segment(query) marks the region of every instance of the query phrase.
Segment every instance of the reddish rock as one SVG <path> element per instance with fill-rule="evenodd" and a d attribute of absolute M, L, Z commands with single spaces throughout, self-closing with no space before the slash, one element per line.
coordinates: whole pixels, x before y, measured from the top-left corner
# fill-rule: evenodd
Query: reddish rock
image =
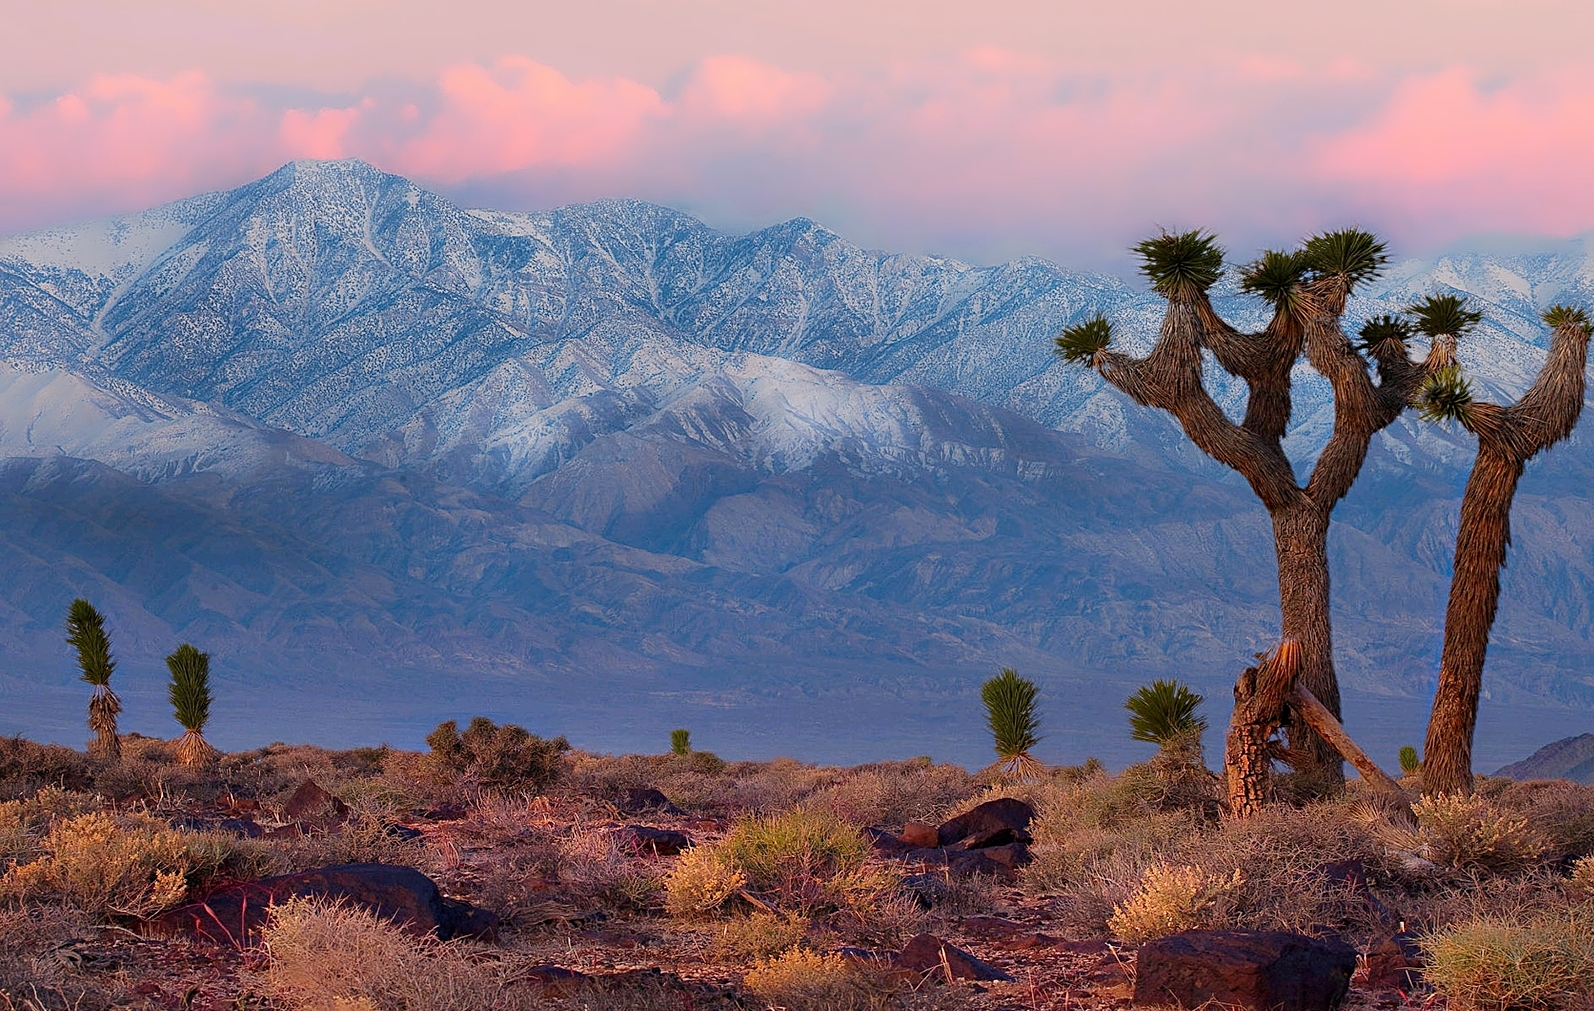
<path fill-rule="evenodd" d="M 937 827 L 919 822 L 907 822 L 898 837 L 903 844 L 915 848 L 934 848 L 940 845 Z"/>
<path fill-rule="evenodd" d="M 491 937 L 496 933 L 497 917 L 470 904 L 444 897 L 430 878 L 410 867 L 368 863 L 339 865 L 228 886 L 199 901 L 178 907 L 143 925 L 146 933 L 155 936 L 187 936 L 240 948 L 267 922 L 271 906 L 295 897 L 318 896 L 349 901 L 417 934 L 431 934 L 445 941 L 460 936 Z"/>
<path fill-rule="evenodd" d="M 865 838 L 876 853 L 883 856 L 900 856 L 908 852 L 912 847 L 901 839 L 897 834 L 881 828 L 870 826 L 862 830 Z"/>
<path fill-rule="evenodd" d="M 1033 808 L 1028 804 L 1013 798 L 1000 798 L 982 804 L 973 809 L 942 824 L 937 831 L 939 845 L 943 847 L 954 845 L 968 838 L 996 833 L 1004 829 L 1015 833 L 1024 832 L 1024 840 L 1028 840 L 1027 830 L 1035 815 Z M 1015 836 L 1004 841 L 1012 842 Z"/>
<path fill-rule="evenodd" d="M 1373 990 L 1409 992 L 1420 984 L 1423 963 L 1420 950 L 1411 934 L 1397 933 L 1386 937 L 1370 946 L 1365 959 L 1366 989 Z"/>
<path fill-rule="evenodd" d="M 283 807 L 283 815 L 289 820 L 304 824 L 324 827 L 341 823 L 349 817 L 349 809 L 345 803 L 322 788 L 312 780 L 307 779 L 295 791 Z"/>
<path fill-rule="evenodd" d="M 1209 1002 L 1265 1011 L 1334 1011 L 1344 1001 L 1357 960 L 1357 951 L 1342 942 L 1283 932 L 1239 931 L 1189 931 L 1147 943 L 1138 950 L 1133 1000 L 1136 1005 L 1171 1005 L 1194 1008 Z"/>
<path fill-rule="evenodd" d="M 1027 951 L 1054 948 L 1059 946 L 1059 940 L 1047 934 L 1037 932 L 1029 932 L 1009 936 L 995 941 L 996 946 L 1008 951 Z"/>
<path fill-rule="evenodd" d="M 1014 978 L 1002 970 L 985 962 L 929 933 L 923 933 L 911 939 L 896 958 L 894 963 L 898 968 L 916 972 L 925 977 L 945 981 L 949 970 L 953 979 L 1010 981 Z"/>

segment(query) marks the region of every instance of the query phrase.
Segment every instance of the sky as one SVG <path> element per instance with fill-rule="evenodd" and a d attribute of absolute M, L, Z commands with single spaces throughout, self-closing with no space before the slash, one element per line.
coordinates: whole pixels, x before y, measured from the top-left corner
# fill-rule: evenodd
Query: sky
<path fill-rule="evenodd" d="M 469 205 L 522 211 L 603 197 L 639 197 L 685 209 L 729 231 L 806 215 L 867 246 L 987 262 L 1033 254 L 1082 268 L 1122 269 L 1127 245 L 1159 228 L 1210 227 L 1241 257 L 1327 227 L 1356 224 L 1385 234 L 1397 251 L 1417 254 L 1501 234 L 1564 237 L 1594 229 L 1594 56 L 1594 3 L 1559 0 L 1340 0 L 1334 4 L 1043 0 L 792 0 L 449 0 L 0 0 L 0 235 L 120 213 L 250 181 L 295 158 L 359 157 Z"/>

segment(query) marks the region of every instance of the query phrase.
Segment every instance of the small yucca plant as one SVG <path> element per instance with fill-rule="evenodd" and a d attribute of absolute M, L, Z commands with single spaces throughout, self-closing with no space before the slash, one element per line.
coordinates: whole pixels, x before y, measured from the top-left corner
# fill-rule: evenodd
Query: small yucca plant
<path fill-rule="evenodd" d="M 168 694 L 177 721 L 185 730 L 178 743 L 177 752 L 180 763 L 189 766 L 198 766 L 211 760 L 220 753 L 203 738 L 202 730 L 208 719 L 212 699 L 208 686 L 209 654 L 200 651 L 190 644 L 184 643 L 165 659 L 171 675 Z"/>
<path fill-rule="evenodd" d="M 1198 736 L 1207 729 L 1207 720 L 1195 713 L 1205 698 L 1176 681 L 1160 679 L 1139 689 L 1125 701 L 1124 707 L 1129 713 L 1132 739 L 1164 747 L 1181 739 Z"/>
<path fill-rule="evenodd" d="M 1000 674 L 986 681 L 982 686 L 981 697 L 987 712 L 987 724 L 993 735 L 995 749 L 999 757 L 1001 771 L 1026 778 L 1040 771 L 1041 763 L 1028 753 L 1040 742 L 1036 685 L 1010 668 L 1004 668 Z"/>
<path fill-rule="evenodd" d="M 1420 757 L 1416 748 L 1410 745 L 1399 748 L 1398 757 L 1400 767 L 1404 775 L 1413 775 L 1420 769 Z"/>
<path fill-rule="evenodd" d="M 670 733 L 671 752 L 676 755 L 687 755 L 691 753 L 690 732 L 687 728 L 677 728 Z"/>
<path fill-rule="evenodd" d="M 102 615 L 86 599 L 78 598 L 70 605 L 66 620 L 66 642 L 76 649 L 81 680 L 94 687 L 88 707 L 88 725 L 97 735 L 91 749 L 101 756 L 113 760 L 120 757 L 120 744 L 117 729 L 117 718 L 122 708 L 119 697 L 108 684 L 115 667 Z"/>

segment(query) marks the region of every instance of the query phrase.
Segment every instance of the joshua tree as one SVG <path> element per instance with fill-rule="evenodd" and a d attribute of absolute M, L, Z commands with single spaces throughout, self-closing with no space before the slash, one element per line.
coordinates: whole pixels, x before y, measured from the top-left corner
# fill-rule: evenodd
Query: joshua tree
<path fill-rule="evenodd" d="M 1258 333 L 1240 333 L 1217 316 L 1206 294 L 1223 272 L 1224 254 L 1210 234 L 1197 231 L 1161 235 L 1136 245 L 1143 272 L 1169 304 L 1157 340 L 1147 357 L 1136 359 L 1111 349 L 1112 325 L 1101 315 L 1067 329 L 1056 339 L 1056 352 L 1066 360 L 1095 368 L 1105 379 L 1139 403 L 1170 412 L 1196 447 L 1243 476 L 1270 514 L 1274 530 L 1283 635 L 1299 644 L 1300 681 L 1337 719 L 1341 708 L 1333 663 L 1326 544 L 1331 513 L 1359 475 L 1371 438 L 1401 415 L 1437 362 L 1413 362 L 1406 344 L 1407 328 L 1375 322 L 1363 329 L 1359 346 L 1348 340 L 1340 325 L 1347 297 L 1357 285 L 1374 277 L 1387 261 L 1384 244 L 1368 232 L 1352 229 L 1316 235 L 1292 252 L 1268 251 L 1241 272 L 1240 287 L 1272 305 L 1272 320 Z M 1335 428 L 1304 485 L 1300 484 L 1281 444 L 1291 415 L 1291 371 L 1302 355 L 1333 386 Z M 1276 753 L 1327 790 L 1344 783 L 1341 756 L 1292 710 L 1288 730 L 1290 748 Z M 1250 393 L 1243 419 L 1236 424 L 1223 413 L 1203 385 L 1204 352 L 1210 352 L 1221 368 L 1246 382 Z"/>
<path fill-rule="evenodd" d="M 120 757 L 120 745 L 117 729 L 117 717 L 122 709 L 119 697 L 108 684 L 115 667 L 102 615 L 86 599 L 78 598 L 70 605 L 66 620 L 66 642 L 76 649 L 81 679 L 94 687 L 88 707 L 88 726 L 97 734 L 91 750 L 104 758 L 115 760 Z"/>
<path fill-rule="evenodd" d="M 1527 460 L 1569 435 L 1583 410 L 1587 352 L 1592 326 L 1584 310 L 1555 305 L 1542 316 L 1553 331 L 1548 357 L 1532 387 L 1514 405 L 1502 406 L 1473 400 L 1470 384 L 1454 361 L 1431 377 L 1422 390 L 1422 413 L 1431 420 L 1457 420 L 1478 439 L 1478 452 L 1463 497 L 1446 618 L 1438 686 L 1426 737 L 1422 766 L 1424 791 L 1430 794 L 1469 793 L 1472 788 L 1471 753 L 1487 645 L 1500 595 L 1500 575 L 1510 541 L 1510 509 Z M 1412 308 L 1419 328 L 1454 347 L 1455 342 L 1481 320 L 1456 296 L 1438 296 Z"/>
<path fill-rule="evenodd" d="M 686 755 L 691 753 L 690 736 L 689 730 L 685 728 L 677 728 L 670 733 L 671 752 L 676 755 Z"/>
<path fill-rule="evenodd" d="M 1203 696 L 1172 680 L 1158 680 L 1139 689 L 1125 701 L 1124 707 L 1130 714 L 1131 737 L 1135 740 L 1167 747 L 1193 737 L 1197 739 L 1208 727 L 1207 721 L 1195 713 L 1204 700 Z"/>
<path fill-rule="evenodd" d="M 208 719 L 212 699 L 208 686 L 209 654 L 200 651 L 190 644 L 184 643 L 165 659 L 171 675 L 168 692 L 176 721 L 185 729 L 177 745 L 177 755 L 182 764 L 189 766 L 205 765 L 220 753 L 203 738 L 202 730 Z"/>
<path fill-rule="evenodd" d="M 987 724 L 993 735 L 995 749 L 1001 761 L 1000 767 L 1005 773 L 1025 777 L 1033 775 L 1042 765 L 1028 753 L 1039 742 L 1038 729 L 1037 688 L 1033 682 L 1022 677 L 1013 668 L 1004 668 L 1000 674 L 986 681 L 982 686 L 981 697 L 987 712 Z"/>

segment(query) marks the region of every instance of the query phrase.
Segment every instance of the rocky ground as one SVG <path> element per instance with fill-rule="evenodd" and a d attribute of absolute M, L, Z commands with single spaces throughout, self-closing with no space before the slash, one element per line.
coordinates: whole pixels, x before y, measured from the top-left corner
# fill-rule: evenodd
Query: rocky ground
<path fill-rule="evenodd" d="M 1585 925 L 1593 908 L 1594 788 L 1487 781 L 1469 808 L 1419 809 L 1409 824 L 1360 795 L 1275 809 L 1244 825 L 1219 818 L 1204 772 L 1155 762 L 1111 777 L 1095 767 L 1051 770 L 1024 784 L 920 760 L 836 770 L 788 761 L 726 764 L 706 754 L 610 757 L 558 750 L 509 754 L 544 781 L 503 782 L 506 763 L 372 748 L 342 753 L 277 745 L 191 769 L 176 764 L 166 743 L 129 737 L 116 764 L 12 739 L 0 751 L 0 1008 L 337 1008 L 731 1008 L 1090 1009 L 1219 999 L 1324 1009 L 1468 1006 L 1438 964 L 1424 981 L 1435 937 L 1483 918 Z M 1577 974 L 1594 968 L 1571 954 L 1572 982 L 1533 1007 L 1577 1008 Z"/>

